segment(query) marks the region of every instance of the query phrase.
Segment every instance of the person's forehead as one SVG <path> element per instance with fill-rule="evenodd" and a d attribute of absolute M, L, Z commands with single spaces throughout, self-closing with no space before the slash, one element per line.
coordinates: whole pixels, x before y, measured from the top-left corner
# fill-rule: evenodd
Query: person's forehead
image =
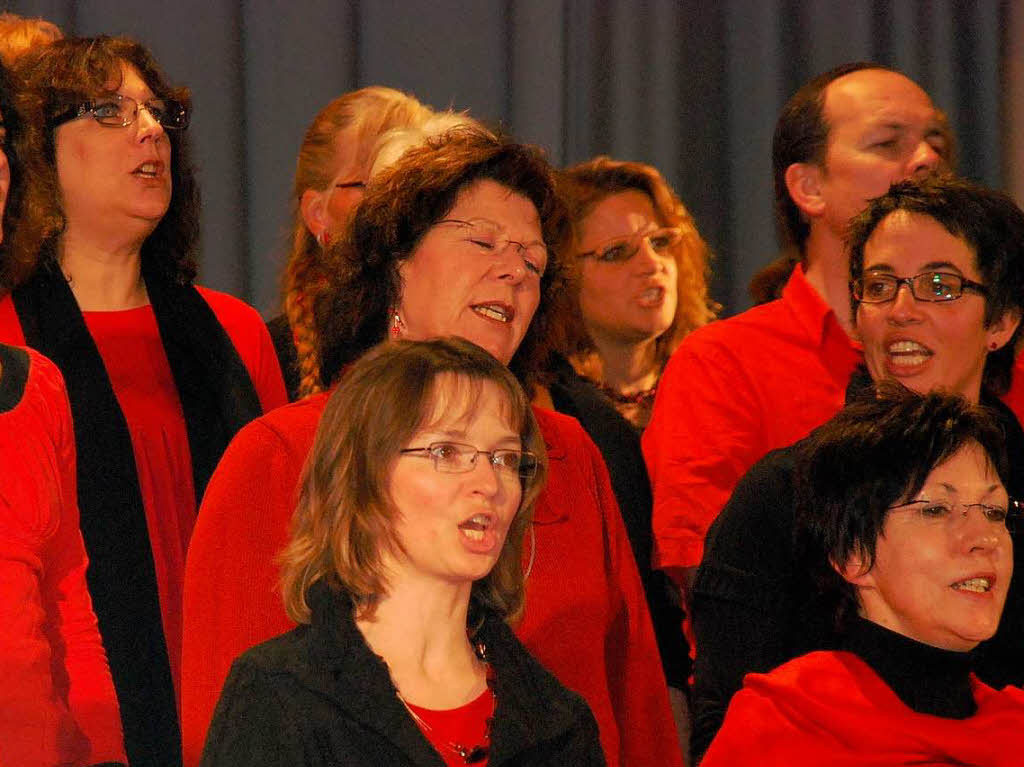
<path fill-rule="evenodd" d="M 967 273 L 977 268 L 975 248 L 966 238 L 953 234 L 938 220 L 927 214 L 898 209 L 890 213 L 878 223 L 864 246 L 865 266 L 896 253 L 919 255 L 932 260 L 956 262 L 963 261 L 958 266 Z"/>
<path fill-rule="evenodd" d="M 903 123 L 909 120 L 938 120 L 937 112 L 928 94 L 910 79 L 898 73 L 880 69 L 870 69 L 853 72 L 838 78 L 827 86 L 824 96 L 824 115 L 831 129 L 842 128 L 850 125 L 890 119 L 897 123 Z"/>

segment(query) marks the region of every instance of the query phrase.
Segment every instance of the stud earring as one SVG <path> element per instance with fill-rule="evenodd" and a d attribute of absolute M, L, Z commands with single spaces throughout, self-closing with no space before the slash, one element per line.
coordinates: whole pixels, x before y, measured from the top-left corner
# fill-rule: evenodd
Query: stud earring
<path fill-rule="evenodd" d="M 326 229 L 315 235 L 315 239 L 322 248 L 326 247 L 328 243 L 328 235 Z"/>
<path fill-rule="evenodd" d="M 998 344 L 996 341 L 992 341 L 989 345 L 989 349 L 992 351 L 996 351 L 998 348 Z"/>

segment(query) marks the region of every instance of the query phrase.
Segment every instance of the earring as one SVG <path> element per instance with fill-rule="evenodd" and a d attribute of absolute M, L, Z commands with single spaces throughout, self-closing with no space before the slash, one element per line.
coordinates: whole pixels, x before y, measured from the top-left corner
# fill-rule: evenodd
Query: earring
<path fill-rule="evenodd" d="M 996 351 L 998 348 L 998 344 L 996 341 L 992 341 L 989 345 L 989 349 L 992 351 Z"/>
<path fill-rule="evenodd" d="M 328 234 L 326 229 L 322 230 L 322 231 L 315 235 L 315 239 L 322 248 L 326 247 L 328 243 Z"/>
<path fill-rule="evenodd" d="M 395 308 L 390 311 L 391 319 L 389 327 L 389 334 L 392 339 L 397 339 L 404 333 L 405 329 L 404 323 L 397 308 Z"/>

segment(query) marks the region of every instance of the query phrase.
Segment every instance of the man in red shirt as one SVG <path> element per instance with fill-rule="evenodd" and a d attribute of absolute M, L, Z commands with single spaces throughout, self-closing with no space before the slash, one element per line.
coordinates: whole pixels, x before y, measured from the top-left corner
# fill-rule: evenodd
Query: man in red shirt
<path fill-rule="evenodd" d="M 921 88 L 903 75 L 875 64 L 855 63 L 831 70 L 806 83 L 785 105 L 777 124 L 772 147 L 779 226 L 802 259 L 779 299 L 723 321 L 712 323 L 690 334 L 671 359 L 661 380 L 651 420 L 642 440 L 653 488 L 654 565 L 667 571 L 685 591 L 701 559 L 706 531 L 725 503 L 739 478 L 768 451 L 795 442 L 841 409 L 851 371 L 863 360 L 859 346 L 852 340 L 848 260 L 844 244 L 845 224 L 871 199 L 885 193 L 892 182 L 926 174 L 948 165 L 950 146 L 942 116 Z"/>

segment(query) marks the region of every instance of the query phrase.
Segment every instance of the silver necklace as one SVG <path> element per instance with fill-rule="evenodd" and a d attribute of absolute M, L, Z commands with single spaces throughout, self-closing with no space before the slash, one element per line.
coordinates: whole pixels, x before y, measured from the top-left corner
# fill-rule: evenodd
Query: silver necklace
<path fill-rule="evenodd" d="M 468 747 L 459 743 L 446 740 L 444 745 L 460 757 L 467 764 L 472 764 L 484 761 L 489 755 L 491 733 L 496 705 L 496 696 L 491 685 L 490 676 L 488 671 L 487 680 L 487 687 L 491 690 L 492 706 L 491 715 L 487 718 L 483 743 Z M 412 709 L 402 695 L 399 689 L 395 685 L 395 692 L 397 697 L 412 718 L 424 733 L 433 731 L 433 727 Z M 477 641 L 474 645 L 474 652 L 480 660 L 489 665 L 486 645 L 481 641 Z"/>

